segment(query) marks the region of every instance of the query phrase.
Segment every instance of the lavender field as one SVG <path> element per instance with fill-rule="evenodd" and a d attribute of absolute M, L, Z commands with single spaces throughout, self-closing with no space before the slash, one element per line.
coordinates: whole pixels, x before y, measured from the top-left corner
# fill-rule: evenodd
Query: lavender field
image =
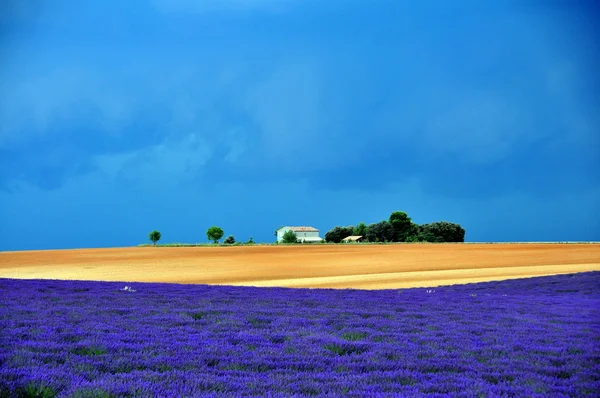
<path fill-rule="evenodd" d="M 0 279 L 0 397 L 114 397 L 277 396 L 523 396 L 597 396 L 600 389 L 600 272 L 424 289 L 370 291 L 232 287 L 140 283 L 120 283 Z"/>

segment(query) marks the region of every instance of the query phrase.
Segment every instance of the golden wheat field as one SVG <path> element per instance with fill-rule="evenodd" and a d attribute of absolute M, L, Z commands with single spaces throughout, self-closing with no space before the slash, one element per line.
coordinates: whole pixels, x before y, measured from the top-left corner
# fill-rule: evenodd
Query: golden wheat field
<path fill-rule="evenodd" d="M 281 246 L 269 245 L 218 247 L 143 247 L 7 252 L 0 253 L 0 277 L 26 279 L 68 279 L 137 282 L 159 282 L 205 284 L 326 288 L 386 289 L 394 288 L 424 287 L 600 270 L 600 244 L 444 244 L 354 245 L 307 245 Z"/>

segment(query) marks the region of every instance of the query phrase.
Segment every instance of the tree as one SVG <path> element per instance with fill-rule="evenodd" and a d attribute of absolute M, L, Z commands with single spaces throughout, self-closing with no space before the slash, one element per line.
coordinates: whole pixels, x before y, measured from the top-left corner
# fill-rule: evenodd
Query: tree
<path fill-rule="evenodd" d="M 361 236 L 365 237 L 367 233 L 367 226 L 364 222 L 360 222 L 359 224 L 354 227 L 353 232 L 352 234 L 355 236 Z"/>
<path fill-rule="evenodd" d="M 367 231 L 366 238 L 369 242 L 389 242 L 393 241 L 394 235 L 394 230 L 392 226 L 389 222 L 384 220 L 378 223 L 371 224 L 367 227 Z"/>
<path fill-rule="evenodd" d="M 217 226 L 213 226 L 208 229 L 206 233 L 208 239 L 214 241 L 215 244 L 223 237 L 224 233 L 222 229 Z"/>
<path fill-rule="evenodd" d="M 149 239 L 153 242 L 154 246 L 161 238 L 161 234 L 159 231 L 155 230 L 154 230 L 149 233 Z"/>
<path fill-rule="evenodd" d="M 465 230 L 458 224 L 443 221 L 439 222 L 435 222 L 428 224 L 424 224 L 420 226 L 420 230 L 419 235 L 424 236 L 428 234 L 435 237 L 439 242 L 464 242 Z"/>
<path fill-rule="evenodd" d="M 393 241 L 400 242 L 405 242 L 411 236 L 418 234 L 417 225 L 412 222 L 410 217 L 404 212 L 396 211 L 391 214 L 389 218 L 389 222 L 392 226 L 394 231 L 394 236 Z"/>
<path fill-rule="evenodd" d="M 408 236 L 406 242 L 429 242 L 431 243 L 440 242 L 440 239 L 436 236 L 430 232 L 426 232 L 420 231 L 415 235 Z"/>
<path fill-rule="evenodd" d="M 413 235 L 409 237 L 408 237 L 406 241 L 407 242 L 413 243 L 422 242 L 419 239 L 418 235 Z"/>
<path fill-rule="evenodd" d="M 231 236 L 226 237 L 223 242 L 226 244 L 233 244 L 235 243 L 235 239 L 233 235 L 229 235 Z"/>
<path fill-rule="evenodd" d="M 328 242 L 339 243 L 345 238 L 353 234 L 354 227 L 350 226 L 346 227 L 337 226 L 328 231 L 325 235 L 325 240 Z"/>
<path fill-rule="evenodd" d="M 353 235 L 354 231 L 354 226 L 350 225 L 351 226 L 343 227 L 342 228 L 342 232 L 343 230 L 342 237 L 343 235 L 342 239 Z"/>
<path fill-rule="evenodd" d="M 291 230 L 287 230 L 283 235 L 282 238 L 282 242 L 285 243 L 297 243 L 298 240 L 295 232 Z"/>
<path fill-rule="evenodd" d="M 417 239 L 421 242 L 428 242 L 432 243 L 441 242 L 440 238 L 437 237 L 437 236 L 430 232 L 421 232 L 417 235 Z"/>
<path fill-rule="evenodd" d="M 253 237 L 250 237 L 248 241 L 245 243 L 250 244 L 254 244 L 255 242 L 253 241 Z"/>

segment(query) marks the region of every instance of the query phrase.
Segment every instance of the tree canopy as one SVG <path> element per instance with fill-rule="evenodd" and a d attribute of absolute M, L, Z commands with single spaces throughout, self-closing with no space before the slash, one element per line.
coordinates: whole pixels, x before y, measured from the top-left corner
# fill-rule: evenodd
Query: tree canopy
<path fill-rule="evenodd" d="M 404 212 L 399 211 L 395 211 L 391 213 L 389 218 L 389 222 L 392 226 L 394 231 L 394 235 L 393 240 L 396 242 L 405 242 L 408 238 L 417 234 L 418 230 L 418 226 L 412 222 L 410 217 Z"/>
<path fill-rule="evenodd" d="M 367 228 L 366 239 L 370 242 L 392 242 L 394 238 L 394 231 L 393 226 L 389 222 L 384 220 L 378 223 L 370 224 Z"/>
<path fill-rule="evenodd" d="M 407 213 L 400 211 L 393 211 L 388 220 L 368 225 L 362 222 L 353 227 L 345 227 L 337 226 L 333 228 L 325 234 L 325 241 L 333 243 L 339 243 L 346 237 L 352 235 L 364 236 L 365 241 L 372 242 L 464 242 L 465 230 L 458 224 L 443 221 L 420 225 L 414 223 Z"/>
<path fill-rule="evenodd" d="M 352 235 L 357 236 L 361 236 L 365 237 L 367 233 L 367 226 L 364 222 L 360 222 L 359 224 L 354 227 Z"/>
<path fill-rule="evenodd" d="M 154 246 L 161 238 L 161 234 L 159 231 L 155 230 L 154 230 L 149 233 L 149 240 L 153 242 Z"/>
<path fill-rule="evenodd" d="M 224 233 L 222 229 L 220 227 L 216 226 L 212 226 L 207 230 L 206 234 L 208 239 L 211 240 L 216 244 L 223 237 Z"/>
<path fill-rule="evenodd" d="M 328 231 L 325 235 L 325 240 L 328 242 L 339 243 L 345 238 L 352 235 L 354 230 L 354 226 L 343 227 L 337 226 Z"/>
<path fill-rule="evenodd" d="M 439 242 L 464 242 L 465 230 L 458 224 L 452 223 L 445 221 L 440 221 L 427 224 L 424 224 L 419 227 L 419 234 L 424 235 L 429 234 L 436 237 Z"/>

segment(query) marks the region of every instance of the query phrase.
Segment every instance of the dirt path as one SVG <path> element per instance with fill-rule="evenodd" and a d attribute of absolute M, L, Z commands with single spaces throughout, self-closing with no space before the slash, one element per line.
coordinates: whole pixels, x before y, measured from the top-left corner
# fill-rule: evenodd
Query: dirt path
<path fill-rule="evenodd" d="M 13 252 L 0 252 L 0 278 L 45 279 L 69 279 L 135 282 L 164 282 L 264 286 L 378 289 L 431 286 L 600 270 L 600 244 L 446 244 L 442 245 L 411 244 L 407 245 L 362 245 L 260 246 L 175 248 L 159 247 Z"/>

